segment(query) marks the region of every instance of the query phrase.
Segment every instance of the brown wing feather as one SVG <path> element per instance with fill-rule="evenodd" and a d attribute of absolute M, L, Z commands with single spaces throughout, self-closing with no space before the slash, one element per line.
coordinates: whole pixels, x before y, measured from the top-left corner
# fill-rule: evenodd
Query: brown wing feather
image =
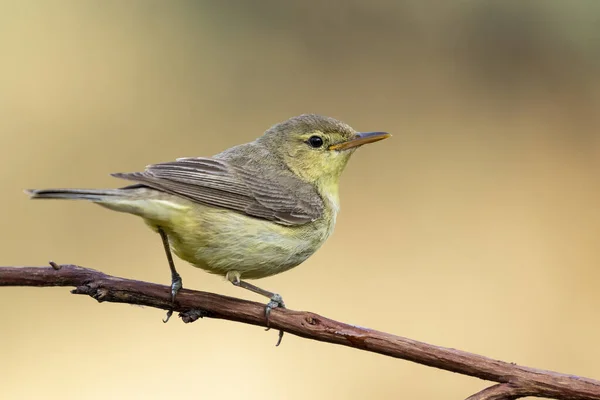
<path fill-rule="evenodd" d="M 292 176 L 286 175 L 275 180 L 263 171 L 257 171 L 247 164 L 243 167 L 233 165 L 225 160 L 212 158 L 182 158 L 175 161 L 150 165 L 142 172 L 111 174 L 116 177 L 137 182 L 146 186 L 208 205 L 234 210 L 251 216 L 268 220 L 284 225 L 301 225 L 316 219 L 323 213 L 323 202 L 312 186 L 303 182 Z"/>

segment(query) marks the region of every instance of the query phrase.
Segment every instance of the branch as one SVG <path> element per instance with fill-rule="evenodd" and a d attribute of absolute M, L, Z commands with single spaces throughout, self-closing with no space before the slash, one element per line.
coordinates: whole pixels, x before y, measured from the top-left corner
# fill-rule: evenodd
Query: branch
<path fill-rule="evenodd" d="M 490 387 L 479 392 L 467 398 L 466 400 L 509 400 L 516 399 L 527 396 L 535 396 L 540 397 L 541 395 L 536 392 L 528 390 L 524 387 L 514 385 L 507 383 L 502 383 Z"/>
<path fill-rule="evenodd" d="M 406 360 L 457 373 L 500 383 L 471 396 L 467 400 L 504 400 L 530 396 L 569 400 L 579 400 L 600 399 L 600 381 L 521 366 L 458 350 L 431 345 L 406 338 L 335 321 L 313 313 L 276 308 L 270 313 L 270 327 L 302 337 L 346 346 Z M 52 267 L 0 267 L 0 286 L 75 286 L 71 293 L 88 295 L 100 302 L 104 301 L 140 305 L 167 310 L 171 309 L 170 288 L 162 285 L 110 276 L 98 271 L 73 265 L 58 265 L 51 263 Z M 211 293 L 182 289 L 178 294 L 174 311 L 178 311 L 184 322 L 192 322 L 201 317 L 217 318 L 265 327 L 264 304 L 257 303 Z"/>

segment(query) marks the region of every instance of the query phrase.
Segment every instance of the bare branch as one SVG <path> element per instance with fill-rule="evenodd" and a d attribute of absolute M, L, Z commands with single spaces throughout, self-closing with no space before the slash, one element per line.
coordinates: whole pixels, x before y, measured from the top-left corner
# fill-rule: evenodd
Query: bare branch
<path fill-rule="evenodd" d="M 440 347 L 393 335 L 332 320 L 313 313 L 276 308 L 271 313 L 269 326 L 298 336 L 373 352 L 457 373 L 500 383 L 471 396 L 469 400 L 514 399 L 525 395 L 567 400 L 581 400 L 600 399 L 600 381 L 521 366 L 454 349 Z M 0 267 L 0 286 L 74 286 L 72 293 L 89 295 L 100 302 L 104 301 L 142 305 L 167 310 L 171 308 L 169 287 L 161 285 L 109 276 L 98 271 L 73 265 L 54 265 L 50 267 Z M 201 317 L 217 318 L 265 327 L 264 304 L 257 303 L 211 293 L 182 289 L 178 295 L 175 309 L 185 322 L 192 322 Z"/>
<path fill-rule="evenodd" d="M 528 390 L 524 388 L 507 383 L 502 383 L 487 388 L 467 398 L 466 400 L 511 400 L 521 398 L 527 396 L 532 396 L 537 394 Z"/>

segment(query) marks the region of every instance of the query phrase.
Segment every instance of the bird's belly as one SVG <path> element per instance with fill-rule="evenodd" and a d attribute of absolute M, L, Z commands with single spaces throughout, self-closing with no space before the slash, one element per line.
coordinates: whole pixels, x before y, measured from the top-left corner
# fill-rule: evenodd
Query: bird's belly
<path fill-rule="evenodd" d="M 203 206 L 199 206 L 179 216 L 165 227 L 173 250 L 179 257 L 195 266 L 212 273 L 224 275 L 230 272 L 238 272 L 242 279 L 254 279 L 269 276 L 283 272 L 300 264 L 313 254 L 324 242 L 331 232 L 332 224 L 318 220 L 302 226 L 284 226 L 264 220 L 250 217 L 234 212 Z"/>

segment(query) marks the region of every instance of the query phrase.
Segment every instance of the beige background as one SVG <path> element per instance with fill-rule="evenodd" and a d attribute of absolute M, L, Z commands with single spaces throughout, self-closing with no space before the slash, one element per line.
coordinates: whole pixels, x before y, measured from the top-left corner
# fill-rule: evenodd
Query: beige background
<path fill-rule="evenodd" d="M 0 189 L 2 193 L 0 263 L 6 265 L 44 265 L 49 259 L 96 268 L 110 274 L 167 284 L 170 277 L 159 238 L 138 219 L 81 202 L 29 202 L 21 189 L 45 187 L 115 187 L 124 183 L 107 176 L 184 156 L 210 155 L 256 137 L 272 124 L 303 112 L 316 112 L 340 118 L 359 130 L 387 130 L 395 137 L 356 152 L 341 182 L 342 209 L 334 235 L 314 257 L 289 273 L 256 282 L 283 295 L 290 308 L 309 310 L 340 320 L 535 367 L 600 378 L 600 293 L 600 185 L 599 181 L 600 31 L 596 21 L 600 5 L 595 1 L 493 2 L 324 2 L 64 1 L 0 1 Z M 277 333 L 229 322 L 205 320 L 187 326 L 176 320 L 163 326 L 161 310 L 97 303 L 88 298 L 71 296 L 68 289 L 0 288 L 0 394 L 1 398 L 90 399 L 124 398 L 293 399 L 460 399 L 486 386 L 487 382 L 355 350 L 287 336 L 279 349 L 274 347 Z M 221 280 L 178 262 L 186 287 L 260 300 Z"/>

